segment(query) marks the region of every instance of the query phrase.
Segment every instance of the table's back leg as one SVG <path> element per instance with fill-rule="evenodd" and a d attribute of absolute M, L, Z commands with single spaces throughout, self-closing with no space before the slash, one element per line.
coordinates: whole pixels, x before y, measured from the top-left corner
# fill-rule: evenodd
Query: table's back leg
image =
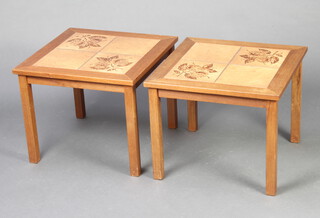
<path fill-rule="evenodd" d="M 300 64 L 300 65 L 296 71 L 293 75 L 292 80 L 292 91 L 291 112 L 291 134 L 290 141 L 294 143 L 299 143 L 300 141 L 300 130 L 301 110 L 301 99 L 302 79 L 302 64 Z"/>
<path fill-rule="evenodd" d="M 138 121 L 137 107 L 136 96 L 136 92 L 135 88 L 131 87 L 127 87 L 125 88 L 124 97 L 125 101 L 126 121 L 127 130 L 128 148 L 129 153 L 130 171 L 130 175 L 133 176 L 140 176 L 141 172 L 140 150 L 139 138 Z"/>
<path fill-rule="evenodd" d="M 19 76 L 20 94 L 21 94 L 22 106 L 23 111 L 25 128 L 28 148 L 29 157 L 29 161 L 32 163 L 38 163 L 40 160 L 40 155 L 37 130 L 36 124 L 36 120 L 34 106 L 32 90 L 31 84 L 28 84 L 26 76 Z"/>
<path fill-rule="evenodd" d="M 163 148 L 162 127 L 162 123 L 161 104 L 157 89 L 150 89 L 148 90 L 149 94 L 149 102 L 150 124 L 151 142 L 152 150 L 153 172 L 154 179 L 163 179 L 164 177 L 164 155 Z"/>
<path fill-rule="evenodd" d="M 75 108 L 76 118 L 80 119 L 84 119 L 86 116 L 85 102 L 84 95 L 84 90 L 82 89 L 75 88 L 73 89 L 74 95 Z"/>
<path fill-rule="evenodd" d="M 272 101 L 270 101 L 267 106 L 266 111 L 266 194 L 269 195 L 276 195 L 277 187 L 277 148 L 278 126 L 278 102 Z"/>
<path fill-rule="evenodd" d="M 198 122 L 197 101 L 192 101 L 188 100 L 187 103 L 188 122 L 188 130 L 193 132 L 198 130 Z"/>
<path fill-rule="evenodd" d="M 178 126 L 178 120 L 177 103 L 177 99 L 169 99 L 168 97 L 167 102 L 167 108 L 168 128 L 173 129 L 177 128 Z"/>

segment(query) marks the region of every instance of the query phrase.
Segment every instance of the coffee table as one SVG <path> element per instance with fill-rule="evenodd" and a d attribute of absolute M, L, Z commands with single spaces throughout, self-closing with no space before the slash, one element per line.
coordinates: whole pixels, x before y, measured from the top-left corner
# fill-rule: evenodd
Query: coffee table
<path fill-rule="evenodd" d="M 187 38 L 148 78 L 143 85 L 148 88 L 149 98 L 151 137 L 154 179 L 164 179 L 164 160 L 162 134 L 162 120 L 160 98 L 167 98 L 168 122 L 168 128 L 177 128 L 177 99 L 187 100 L 188 114 L 188 129 L 195 132 L 198 128 L 197 121 L 197 101 L 237 105 L 253 107 L 266 108 L 266 195 L 275 195 L 277 184 L 277 147 L 278 125 L 278 102 L 291 79 L 292 81 L 291 130 L 291 142 L 299 143 L 300 139 L 300 115 L 301 93 L 301 72 L 302 60 L 308 47 L 244 42 L 208 39 L 194 38 Z"/>
<path fill-rule="evenodd" d="M 64 32 L 25 61 L 13 69 L 13 74 L 18 74 L 22 103 L 30 163 L 38 163 L 40 160 L 40 156 L 32 89 L 31 85 L 33 84 L 68 87 L 73 88 L 74 95 L 76 118 L 83 119 L 86 115 L 84 93 L 83 89 L 88 89 L 124 93 L 126 119 L 130 169 L 131 176 L 139 176 L 141 172 L 140 159 L 138 121 L 136 95 L 136 89 L 139 85 L 149 74 L 153 68 L 171 53 L 178 37 L 119 32 L 71 28 Z"/>

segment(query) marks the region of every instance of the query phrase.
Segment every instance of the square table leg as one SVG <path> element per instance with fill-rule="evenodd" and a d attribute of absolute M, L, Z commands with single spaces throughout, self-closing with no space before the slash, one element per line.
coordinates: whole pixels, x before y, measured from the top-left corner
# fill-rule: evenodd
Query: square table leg
<path fill-rule="evenodd" d="M 171 129 L 176 129 L 178 126 L 178 120 L 177 103 L 177 99 L 169 99 L 168 97 L 167 102 L 167 108 L 168 124 L 168 128 Z"/>
<path fill-rule="evenodd" d="M 188 130 L 194 132 L 198 130 L 198 118 L 197 105 L 197 101 L 193 101 L 189 100 L 187 102 L 188 120 Z"/>
<path fill-rule="evenodd" d="M 34 163 L 38 163 L 40 160 L 40 154 L 39 147 L 37 130 L 36 123 L 36 119 L 35 114 L 33 97 L 31 84 L 28 84 L 26 76 L 19 76 L 20 94 L 21 94 L 22 106 L 23 111 L 25 128 L 27 141 L 29 157 L 29 162 Z"/>
<path fill-rule="evenodd" d="M 274 101 L 269 101 L 266 110 L 266 194 L 269 195 L 276 195 L 277 187 L 277 148 L 278 126 L 278 102 Z"/>
<path fill-rule="evenodd" d="M 163 148 L 162 127 L 162 123 L 161 104 L 157 89 L 150 89 L 148 90 L 149 96 L 149 104 L 150 122 L 151 142 L 152 150 L 153 172 L 154 179 L 163 179 L 164 177 L 164 155 Z"/>
<path fill-rule="evenodd" d="M 292 80 L 292 91 L 291 112 L 291 134 L 290 141 L 294 143 L 299 143 L 300 141 L 300 131 L 301 111 L 301 99 L 302 79 L 302 64 L 300 64 L 300 65 L 296 71 L 293 75 Z"/>
<path fill-rule="evenodd" d="M 85 102 L 84 95 L 84 91 L 83 89 L 75 88 L 73 89 L 74 95 L 75 108 L 76 118 L 80 119 L 84 119 L 86 116 Z"/>
<path fill-rule="evenodd" d="M 136 89 L 133 87 L 125 87 L 124 94 L 125 105 L 126 121 L 127 130 L 128 148 L 129 153 L 130 171 L 130 175 L 133 176 L 140 176 L 141 172 L 140 150 L 139 138 L 138 121 L 137 107 L 136 94 Z"/>

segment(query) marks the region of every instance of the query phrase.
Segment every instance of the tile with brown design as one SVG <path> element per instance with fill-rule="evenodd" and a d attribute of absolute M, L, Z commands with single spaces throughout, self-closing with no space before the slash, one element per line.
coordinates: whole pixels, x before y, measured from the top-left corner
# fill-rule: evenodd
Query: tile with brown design
<path fill-rule="evenodd" d="M 263 88 L 267 88 L 273 78 L 277 72 L 277 68 L 260 67 L 250 66 L 236 65 L 230 64 L 224 71 L 217 80 L 216 83 L 231 85 L 242 86 L 252 87 Z"/>
<path fill-rule="evenodd" d="M 93 71 L 103 72 L 107 73 L 111 73 L 124 74 L 139 61 L 141 57 L 139 56 L 128 55 L 114 54 L 99 53 L 96 55 L 80 68 L 80 70 Z"/>
<path fill-rule="evenodd" d="M 35 66 L 50 67 L 55 68 L 76 69 L 77 69 L 83 64 L 91 58 L 95 53 L 91 52 L 83 51 L 68 50 L 60 49 L 54 49 L 35 63 L 32 65 Z"/>
<path fill-rule="evenodd" d="M 232 64 L 238 64 L 250 66 L 257 66 L 272 67 L 279 68 L 283 62 L 290 51 L 289 50 L 273 49 L 249 47 L 242 47 L 236 56 L 231 63 Z"/>
<path fill-rule="evenodd" d="M 98 52 L 115 38 L 114 36 L 106 35 L 91 34 L 85 33 L 75 33 L 71 36 L 57 47 L 57 48 L 64 49 L 69 49 L 85 51 L 93 51 Z"/>
<path fill-rule="evenodd" d="M 239 51 L 240 47 L 241 46 L 235 46 L 225 45 L 206 43 L 195 43 L 183 57 L 183 59 L 202 61 L 206 62 L 206 61 L 218 63 L 227 63 L 231 61 L 235 54 Z"/>
<path fill-rule="evenodd" d="M 227 64 L 215 63 L 205 62 L 195 61 L 191 61 L 182 59 L 172 68 L 164 78 L 169 79 L 175 79 L 191 81 L 214 82 L 225 68 Z"/>
<path fill-rule="evenodd" d="M 127 54 L 130 55 L 144 55 L 152 49 L 159 41 L 160 40 L 154 39 L 139 38 L 133 37 L 117 37 L 100 52 L 107 53 Z"/>

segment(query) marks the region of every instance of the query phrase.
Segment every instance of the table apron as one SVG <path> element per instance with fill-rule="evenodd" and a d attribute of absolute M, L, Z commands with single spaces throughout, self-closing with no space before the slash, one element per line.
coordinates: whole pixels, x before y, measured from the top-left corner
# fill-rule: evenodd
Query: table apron
<path fill-rule="evenodd" d="M 174 99 L 178 99 L 195 101 L 199 101 L 215 103 L 226 104 L 244 106 L 253 107 L 266 108 L 269 101 L 271 100 L 266 100 L 254 99 L 237 97 L 227 96 L 216 95 L 206 94 L 195 93 L 187 92 L 175 91 L 158 89 L 158 96 L 160 97 Z"/>
<path fill-rule="evenodd" d="M 57 79 L 51 79 L 35 77 L 27 77 L 27 82 L 30 84 L 46 85 L 53 86 L 69 87 L 73 88 L 86 89 L 115 92 L 124 93 L 125 86 L 119 85 L 115 85 L 98 83 L 86 82 Z"/>

